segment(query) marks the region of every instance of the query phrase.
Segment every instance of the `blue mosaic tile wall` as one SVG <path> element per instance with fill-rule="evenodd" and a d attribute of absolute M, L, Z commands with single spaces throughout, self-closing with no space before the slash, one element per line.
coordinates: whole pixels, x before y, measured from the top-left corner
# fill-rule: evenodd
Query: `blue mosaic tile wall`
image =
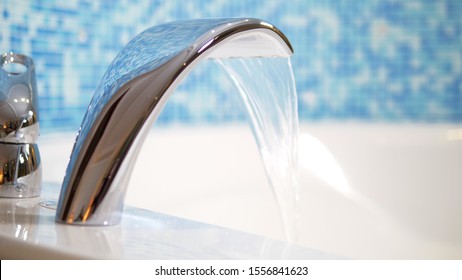
<path fill-rule="evenodd" d="M 42 126 L 45 130 L 54 128 L 77 130 L 91 97 L 108 65 L 123 46 L 138 33 L 151 26 L 173 20 L 218 17 L 254 17 L 264 19 L 278 26 L 292 42 L 295 52 L 292 59 L 299 97 L 299 113 L 302 120 L 312 121 L 327 120 L 356 120 L 378 122 L 462 122 L 462 0 L 431 1 L 417 0 L 401 1 L 391 0 L 341 1 L 296 0 L 240 1 L 205 0 L 131 1 L 98 1 L 80 0 L 50 1 L 0 0 L 0 52 L 13 51 L 33 56 L 36 64 Z M 193 71 L 167 104 L 157 123 L 163 124 L 182 123 L 209 123 L 243 121 L 246 117 L 224 76 L 216 73 L 214 64 L 208 63 Z"/>

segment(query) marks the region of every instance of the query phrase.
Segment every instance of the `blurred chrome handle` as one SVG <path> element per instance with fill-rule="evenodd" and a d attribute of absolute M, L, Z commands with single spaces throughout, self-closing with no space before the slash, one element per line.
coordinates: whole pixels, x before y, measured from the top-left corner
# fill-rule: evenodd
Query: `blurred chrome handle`
<path fill-rule="evenodd" d="M 0 197 L 12 197 L 16 198 L 27 197 L 32 197 L 40 195 L 41 183 L 41 165 L 40 156 L 36 142 L 39 135 L 38 106 L 38 99 L 34 64 L 32 59 L 27 56 L 10 52 L 2 55 L 0 61 Z"/>

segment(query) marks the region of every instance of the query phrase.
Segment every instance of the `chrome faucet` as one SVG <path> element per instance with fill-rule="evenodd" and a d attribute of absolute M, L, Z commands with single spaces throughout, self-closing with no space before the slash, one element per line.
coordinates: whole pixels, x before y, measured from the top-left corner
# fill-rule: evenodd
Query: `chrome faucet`
<path fill-rule="evenodd" d="M 33 61 L 30 57 L 20 54 L 9 52 L 0 56 L 0 197 L 17 198 L 25 198 L 39 196 L 41 189 L 41 179 L 42 177 L 40 155 L 36 142 L 39 135 L 38 100 L 35 72 L 35 67 Z"/>
<path fill-rule="evenodd" d="M 168 98 L 175 88 L 200 61 L 207 58 L 260 57 L 287 57 L 293 53 L 292 47 L 284 34 L 271 24 L 257 19 L 205 19 L 173 22 L 153 27 L 137 35 L 116 57 L 103 77 L 89 106 L 77 136 L 63 183 L 57 210 L 56 222 L 84 225 L 107 225 L 116 224 L 120 222 L 127 185 L 135 160 L 139 153 L 141 145 Z"/>

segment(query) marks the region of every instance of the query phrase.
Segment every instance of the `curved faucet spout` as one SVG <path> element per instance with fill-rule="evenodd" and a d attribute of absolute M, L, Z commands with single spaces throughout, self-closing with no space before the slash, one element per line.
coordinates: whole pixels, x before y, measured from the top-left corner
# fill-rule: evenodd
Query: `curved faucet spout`
<path fill-rule="evenodd" d="M 128 180 L 142 143 L 171 93 L 200 60 L 207 58 L 290 56 L 293 52 L 291 45 L 285 36 L 273 25 L 257 19 L 210 19 L 202 20 L 179 21 L 153 27 L 137 35 L 116 57 L 103 77 L 88 108 L 74 146 L 64 180 L 58 205 L 56 221 L 71 224 L 100 225 L 118 224 L 120 220 Z"/>

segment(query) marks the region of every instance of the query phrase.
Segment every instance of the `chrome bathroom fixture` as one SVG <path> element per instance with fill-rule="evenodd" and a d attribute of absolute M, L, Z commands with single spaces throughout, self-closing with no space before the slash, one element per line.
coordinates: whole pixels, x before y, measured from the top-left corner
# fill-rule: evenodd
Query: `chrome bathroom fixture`
<path fill-rule="evenodd" d="M 0 197 L 19 198 L 35 197 L 40 195 L 42 175 L 40 155 L 36 142 L 39 135 L 38 102 L 37 90 L 34 64 L 32 59 L 24 55 L 10 52 L 11 53 L 4 53 L 0 58 Z"/>
<path fill-rule="evenodd" d="M 214 19 L 179 21 L 153 27 L 137 35 L 116 57 L 107 70 L 91 101 L 77 136 L 67 169 L 61 192 L 56 215 L 56 222 L 84 225 L 108 225 L 120 223 L 126 189 L 133 166 L 149 130 L 161 111 L 168 98 L 177 86 L 200 61 L 207 58 L 262 57 L 286 57 L 292 55 L 293 49 L 284 34 L 271 24 L 258 19 L 244 19 Z"/>

